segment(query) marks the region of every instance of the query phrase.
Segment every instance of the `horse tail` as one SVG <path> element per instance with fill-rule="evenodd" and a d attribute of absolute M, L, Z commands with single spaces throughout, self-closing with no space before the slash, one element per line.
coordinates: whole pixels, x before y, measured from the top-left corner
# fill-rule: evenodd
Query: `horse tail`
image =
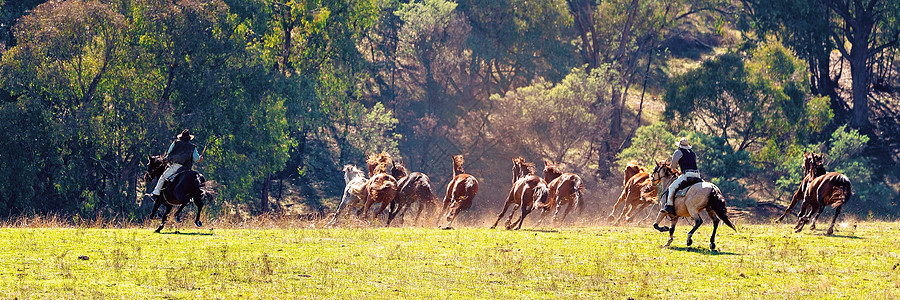
<path fill-rule="evenodd" d="M 574 197 L 575 195 L 574 204 L 579 214 L 583 212 L 585 206 L 584 201 L 583 195 L 584 189 L 584 185 L 582 180 L 579 176 L 575 176 L 576 179 Z"/>
<path fill-rule="evenodd" d="M 837 183 L 834 187 L 832 193 L 832 198 L 835 202 L 831 204 L 831 207 L 835 209 L 848 201 L 852 194 L 852 185 L 849 180 L 845 175 L 842 174 L 836 178 Z"/>
<path fill-rule="evenodd" d="M 726 203 L 724 198 L 721 192 L 717 187 L 713 187 L 712 191 L 710 192 L 708 200 L 709 204 L 713 209 L 718 217 L 728 226 L 736 231 L 736 229 L 730 220 L 727 215 Z"/>
<path fill-rule="evenodd" d="M 544 207 L 543 203 L 547 202 L 548 198 L 549 190 L 546 185 L 540 184 L 534 190 L 532 195 L 533 201 L 532 207 L 535 209 L 539 208 Z"/>

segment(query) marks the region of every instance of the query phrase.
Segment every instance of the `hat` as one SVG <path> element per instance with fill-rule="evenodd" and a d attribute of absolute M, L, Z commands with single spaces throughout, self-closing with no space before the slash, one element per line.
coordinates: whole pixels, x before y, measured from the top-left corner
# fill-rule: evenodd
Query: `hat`
<path fill-rule="evenodd" d="M 685 137 L 681 137 L 679 141 L 675 143 L 675 146 L 685 149 L 691 149 L 691 145 L 690 145 Z"/>
<path fill-rule="evenodd" d="M 194 137 L 195 136 L 191 135 L 188 129 L 184 129 L 176 138 L 181 139 L 179 140 L 189 141 L 193 139 Z"/>

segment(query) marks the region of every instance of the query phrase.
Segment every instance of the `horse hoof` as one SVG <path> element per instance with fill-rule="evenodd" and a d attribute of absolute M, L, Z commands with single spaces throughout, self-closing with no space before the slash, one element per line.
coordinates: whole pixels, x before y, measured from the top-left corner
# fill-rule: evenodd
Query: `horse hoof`
<path fill-rule="evenodd" d="M 161 229 L 163 228 L 159 228 L 154 231 L 156 233 L 161 233 Z"/>
<path fill-rule="evenodd" d="M 826 233 L 826 235 L 830 236 L 833 235 L 833 229 L 829 229 Z"/>
<path fill-rule="evenodd" d="M 690 246 L 692 245 L 692 241 L 691 239 L 687 239 L 686 242 L 686 246 Z"/>
<path fill-rule="evenodd" d="M 202 222 L 198 221 L 196 221 L 195 224 L 197 227 L 202 227 Z"/>
<path fill-rule="evenodd" d="M 449 226 L 445 227 L 440 228 L 443 230 L 452 230 L 453 228 Z"/>
<path fill-rule="evenodd" d="M 181 219 L 180 216 L 176 216 L 175 219 L 175 220 L 177 223 L 181 223 Z"/>

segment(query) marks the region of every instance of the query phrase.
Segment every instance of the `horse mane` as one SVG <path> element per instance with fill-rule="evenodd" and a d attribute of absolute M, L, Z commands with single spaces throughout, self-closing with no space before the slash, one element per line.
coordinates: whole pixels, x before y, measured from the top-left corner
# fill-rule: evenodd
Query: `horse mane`
<path fill-rule="evenodd" d="M 394 165 L 392 158 L 390 154 L 386 152 L 381 153 L 376 155 L 367 155 L 367 165 L 370 177 L 381 172 L 388 173 L 388 163 L 392 166 Z"/>
<path fill-rule="evenodd" d="M 393 165 L 392 176 L 393 176 L 397 179 L 399 179 L 408 175 L 408 171 L 404 166 L 402 161 L 395 161 Z"/>
<path fill-rule="evenodd" d="M 463 155 L 454 155 L 453 157 L 452 155 L 453 169 L 453 176 L 455 177 L 460 174 L 464 174 L 466 173 L 463 167 L 464 162 L 464 158 Z"/>
<path fill-rule="evenodd" d="M 561 176 L 563 173 L 556 164 L 549 160 L 544 160 L 545 167 L 543 171 L 544 175 L 544 180 L 548 182 L 549 182 Z"/>

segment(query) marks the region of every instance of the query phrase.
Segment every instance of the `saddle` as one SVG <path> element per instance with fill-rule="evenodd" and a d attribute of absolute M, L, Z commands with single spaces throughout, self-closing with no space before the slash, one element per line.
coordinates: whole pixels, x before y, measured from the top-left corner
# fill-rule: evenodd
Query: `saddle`
<path fill-rule="evenodd" d="M 186 172 L 190 171 L 192 170 L 184 166 L 180 168 L 174 173 L 170 176 L 162 179 L 164 180 L 163 184 L 161 188 L 161 192 L 166 190 L 169 184 L 174 181 L 174 179 L 178 177 L 180 175 Z"/>
<path fill-rule="evenodd" d="M 695 184 L 700 183 L 704 181 L 702 178 L 692 177 L 686 177 L 685 180 L 681 182 L 679 186 L 675 189 L 675 193 L 674 198 L 680 197 L 684 197 L 685 196 L 688 189 L 687 188 Z"/>

